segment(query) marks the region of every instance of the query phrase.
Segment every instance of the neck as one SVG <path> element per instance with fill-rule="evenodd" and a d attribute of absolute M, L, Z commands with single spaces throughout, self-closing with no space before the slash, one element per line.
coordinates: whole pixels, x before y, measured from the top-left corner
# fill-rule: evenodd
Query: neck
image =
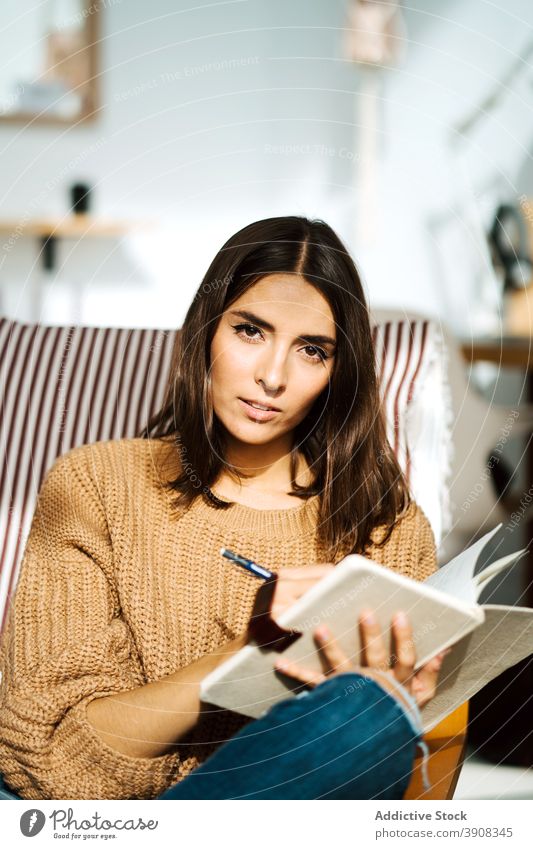
<path fill-rule="evenodd" d="M 237 475 L 242 474 L 246 476 L 242 481 L 242 488 L 246 487 L 267 492 L 285 492 L 290 487 L 291 475 L 290 475 L 292 439 L 290 434 L 289 437 L 264 445 L 254 445 L 243 443 L 230 437 L 227 442 L 226 449 L 226 459 L 231 467 L 229 475 L 238 483 Z M 303 483 L 307 481 L 308 465 L 300 454 L 297 469 L 297 483 Z"/>

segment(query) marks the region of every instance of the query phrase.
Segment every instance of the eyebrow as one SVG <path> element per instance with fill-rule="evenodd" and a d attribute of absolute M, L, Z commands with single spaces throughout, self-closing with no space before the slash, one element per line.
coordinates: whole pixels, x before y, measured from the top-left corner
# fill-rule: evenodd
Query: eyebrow
<path fill-rule="evenodd" d="M 264 329 L 271 332 L 275 332 L 275 328 L 272 324 L 248 311 L 244 310 L 239 310 L 237 311 L 231 311 L 231 315 L 239 316 Z M 328 344 L 336 348 L 336 341 L 331 337 L 324 335 L 316 335 L 302 334 L 295 337 L 298 339 L 309 343 L 310 344 Z"/>

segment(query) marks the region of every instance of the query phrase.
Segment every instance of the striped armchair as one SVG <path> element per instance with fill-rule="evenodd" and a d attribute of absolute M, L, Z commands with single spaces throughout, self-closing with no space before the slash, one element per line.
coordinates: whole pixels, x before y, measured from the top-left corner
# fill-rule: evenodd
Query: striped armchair
<path fill-rule="evenodd" d="M 178 330 L 46 326 L 25 324 L 3 318 L 0 322 L 0 392 L 2 411 L 0 426 L 4 459 L 0 470 L 0 616 L 2 628 L 15 586 L 41 483 L 58 456 L 84 443 L 137 436 L 162 404 Z M 420 319 L 376 322 L 373 334 L 382 397 L 386 413 L 388 438 L 411 485 L 412 494 L 430 519 L 438 545 L 446 519 L 446 476 L 449 466 L 449 429 L 443 425 L 447 420 L 445 379 L 440 328 L 431 321 Z M 433 759 L 442 759 L 431 770 L 443 778 L 434 794 L 428 797 L 421 788 L 420 768 L 417 764 L 405 799 L 445 798 L 458 775 L 463 750 L 466 715 L 465 710 L 445 733 L 445 744 L 441 744 L 442 724 L 432 731 L 433 742 L 428 738 Z M 0 775 L 0 799 L 17 799 L 4 785 Z"/>
<path fill-rule="evenodd" d="M 0 428 L 3 459 L 0 471 L 0 623 L 3 628 L 7 608 L 15 585 L 41 482 L 57 457 L 77 446 L 98 441 L 137 436 L 163 401 L 177 330 L 45 326 L 21 323 L 3 318 L 0 322 L 0 393 L 2 409 Z M 441 428 L 445 417 L 437 400 L 446 398 L 438 325 L 426 320 L 403 320 L 374 325 L 373 334 L 382 395 L 385 406 L 389 439 L 416 499 L 428 516 L 439 544 L 446 515 L 447 433 Z M 415 450 L 419 442 L 424 450 Z"/>

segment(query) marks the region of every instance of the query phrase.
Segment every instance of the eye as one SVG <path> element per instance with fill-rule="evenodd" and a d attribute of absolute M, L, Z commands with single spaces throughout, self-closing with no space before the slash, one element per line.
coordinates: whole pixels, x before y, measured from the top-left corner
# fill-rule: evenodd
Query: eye
<path fill-rule="evenodd" d="M 245 341 L 251 343 L 258 341 L 262 336 L 261 330 L 255 325 L 248 323 L 240 323 L 242 324 L 232 325 L 235 334 Z M 305 359 L 312 363 L 320 363 L 330 358 L 330 355 L 323 349 L 314 345 L 308 345 L 301 349 L 305 352 L 312 352 L 304 354 Z"/>
<path fill-rule="evenodd" d="M 247 323 L 243 323 L 236 325 L 232 326 L 236 334 L 245 341 L 251 342 L 258 338 L 254 333 L 260 333 L 260 330 L 254 325 Z M 253 335 L 248 335 L 248 331 L 252 331 Z"/>
<path fill-rule="evenodd" d="M 301 350 L 314 352 L 314 356 L 312 355 L 306 354 L 306 358 L 311 361 L 316 363 L 323 362 L 329 358 L 329 356 L 325 350 L 317 346 L 309 345 Z"/>

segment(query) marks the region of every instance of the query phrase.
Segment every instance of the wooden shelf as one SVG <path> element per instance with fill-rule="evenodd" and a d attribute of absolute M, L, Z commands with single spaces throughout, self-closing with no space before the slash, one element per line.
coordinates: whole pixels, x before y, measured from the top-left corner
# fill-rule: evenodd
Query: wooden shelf
<path fill-rule="evenodd" d="M 21 235 L 33 236 L 43 238 L 53 237 L 58 238 L 106 238 L 114 238 L 124 235 L 132 230 L 148 226 L 147 222 L 137 221 L 125 221 L 108 219 L 82 214 L 72 215 L 54 218 L 33 219 L 24 224 L 19 220 L 0 220 L 0 233 L 14 233 L 22 230 Z"/>
<path fill-rule="evenodd" d="M 533 340 L 528 337 L 503 337 L 501 338 L 473 338 L 470 342 L 463 341 L 461 345 L 462 354 L 467 361 L 474 362 L 489 362 L 504 367 L 520 367 L 533 372 Z"/>

